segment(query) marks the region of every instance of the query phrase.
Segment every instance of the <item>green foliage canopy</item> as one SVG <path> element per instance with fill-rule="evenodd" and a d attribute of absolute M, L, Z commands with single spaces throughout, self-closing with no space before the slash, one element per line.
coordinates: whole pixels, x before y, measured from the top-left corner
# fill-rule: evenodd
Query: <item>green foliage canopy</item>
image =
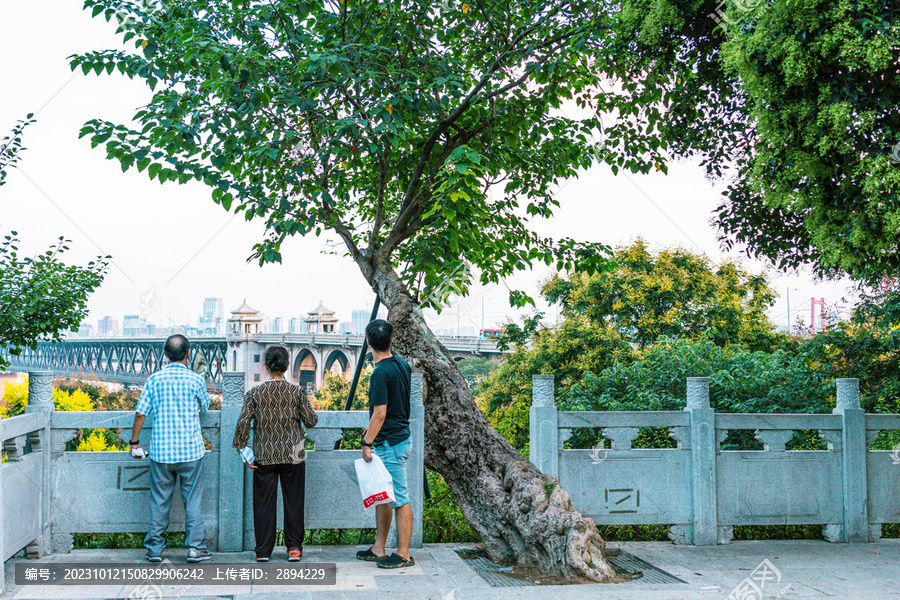
<path fill-rule="evenodd" d="M 673 337 L 702 335 L 718 344 L 741 343 L 755 349 L 768 348 L 785 339 L 774 332 L 765 312 L 773 305 L 775 297 L 765 273 L 751 274 L 731 260 L 714 266 L 707 257 L 677 247 L 652 253 L 642 239 L 628 246 L 619 248 L 612 254 L 617 268 L 593 275 L 575 274 L 568 278 L 555 276 L 544 286 L 543 293 L 549 302 L 562 304 L 563 316 L 582 319 L 595 326 L 611 328 L 641 349 L 661 336 Z"/>
<path fill-rule="evenodd" d="M 9 169 L 15 168 L 20 159 L 20 155 L 25 148 L 22 145 L 23 130 L 29 125 L 34 123 L 33 113 L 29 113 L 24 120 L 19 120 L 12 130 L 10 135 L 4 137 L 0 142 L 0 186 L 5 185 Z"/>
<path fill-rule="evenodd" d="M 801 348 L 807 360 L 830 378 L 848 377 L 860 379 L 861 405 L 869 412 L 900 413 L 900 281 L 896 278 L 888 278 L 880 285 L 863 293 L 853 310 L 850 321 L 840 321 L 809 339 Z"/>
<path fill-rule="evenodd" d="M 287 236 L 334 231 L 371 283 L 372 273 L 394 267 L 424 306 L 442 296 L 431 291 L 468 262 L 488 284 L 539 261 L 566 270 L 594 271 L 605 266 L 608 249 L 601 244 L 540 237 L 529 229 L 530 218 L 548 218 L 557 204 L 555 186 L 597 160 L 591 137 L 601 126 L 598 110 L 607 99 L 600 85 L 603 48 L 611 23 L 600 2 L 533 0 L 455 5 L 417 0 L 232 2 L 224 0 L 139 5 L 121 0 L 87 0 L 84 8 L 117 23 L 129 50 L 96 51 L 72 57 L 72 67 L 95 73 L 118 71 L 144 80 L 155 90 L 151 102 L 135 114 L 135 128 L 94 119 L 81 132 L 126 169 L 135 168 L 162 182 L 198 180 L 212 188 L 213 199 L 227 209 L 266 220 L 269 235 L 254 248 L 259 261 L 281 261 L 281 244 Z M 644 172 L 664 160 L 658 136 L 639 133 L 625 120 L 607 131 L 629 142 L 605 146 L 604 159 L 627 171 Z M 510 301 L 520 306 L 531 299 L 515 290 Z M 579 118 L 566 117 L 567 109 L 581 110 Z"/>
<path fill-rule="evenodd" d="M 539 373 L 554 374 L 560 392 L 575 386 L 594 391 L 593 376 L 611 369 L 622 369 L 643 358 L 661 336 L 699 339 L 714 346 L 742 345 L 742 352 L 790 346 L 788 338 L 774 331 L 765 314 L 775 297 L 764 274 L 752 274 L 730 261 L 716 266 L 704 256 L 681 249 L 667 249 L 652 253 L 642 240 L 614 251 L 615 269 L 588 276 L 575 273 L 567 278 L 555 276 L 542 289 L 547 301 L 562 303 L 564 320 L 553 329 L 540 326 L 540 315 L 525 320 L 522 326 L 508 323 L 505 341 L 514 350 L 484 384 L 478 401 L 492 424 L 518 448 L 525 448 L 528 435 L 528 413 L 531 402 L 531 376 Z M 664 388 L 675 394 L 676 388 Z"/>
<path fill-rule="evenodd" d="M 781 349 L 771 352 L 750 350 L 739 344 L 722 347 L 705 338 L 691 339 L 663 338 L 648 348 L 636 362 L 613 364 L 598 373 L 586 373 L 582 380 L 561 391 L 558 403 L 562 410 L 682 410 L 686 401 L 686 378 L 691 377 L 708 377 L 710 381 L 710 405 L 718 412 L 770 413 L 828 413 L 834 406 L 834 388 L 826 374 L 812 366 L 798 352 Z"/>
<path fill-rule="evenodd" d="M 325 376 L 324 384 L 316 391 L 312 400 L 314 407 L 318 410 L 345 410 L 346 402 L 350 387 L 350 382 L 340 373 L 334 373 L 328 372 Z M 368 410 L 368 389 L 372 371 L 372 367 L 368 364 L 361 374 L 350 410 Z"/>
<path fill-rule="evenodd" d="M 846 273 L 868 280 L 895 273 L 900 264 L 900 165 L 892 160 L 892 150 L 900 141 L 900 5 L 889 0 L 773 0 L 769 2 L 726 2 L 725 21 L 741 25 L 720 28 L 712 16 L 716 3 L 699 0 L 625 0 L 616 23 L 620 52 L 615 53 L 609 70 L 625 80 L 637 81 L 630 106 L 658 102 L 668 107 L 656 124 L 675 155 L 700 155 L 711 177 L 725 177 L 729 183 L 715 217 L 726 245 L 742 244 L 752 255 L 768 259 L 783 269 L 809 263 L 822 274 Z"/>

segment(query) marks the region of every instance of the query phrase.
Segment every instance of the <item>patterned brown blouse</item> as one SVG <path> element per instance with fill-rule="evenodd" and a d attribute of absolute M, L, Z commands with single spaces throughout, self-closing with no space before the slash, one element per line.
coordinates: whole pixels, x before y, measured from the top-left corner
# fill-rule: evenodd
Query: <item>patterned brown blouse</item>
<path fill-rule="evenodd" d="M 317 424 L 318 418 L 310 403 L 306 393 L 299 387 L 284 380 L 270 380 L 246 392 L 243 407 L 238 419 L 233 441 L 233 447 L 239 449 L 247 445 L 252 420 L 254 424 L 254 437 L 253 448 L 256 464 L 264 465 L 281 464 L 298 464 L 306 458 L 305 443 L 302 426 L 313 427 Z"/>

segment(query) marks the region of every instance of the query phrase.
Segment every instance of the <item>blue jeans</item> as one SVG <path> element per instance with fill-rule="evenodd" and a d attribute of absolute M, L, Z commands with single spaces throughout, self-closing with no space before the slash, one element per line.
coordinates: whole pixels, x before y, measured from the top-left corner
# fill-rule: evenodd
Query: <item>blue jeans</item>
<path fill-rule="evenodd" d="M 180 489 L 185 511 L 185 528 L 186 532 L 185 547 L 191 549 L 205 550 L 205 525 L 201 512 L 203 486 L 202 473 L 202 458 L 195 461 L 174 463 L 160 463 L 150 460 L 150 517 L 148 531 L 143 543 L 152 555 L 159 556 L 166 545 L 162 535 L 168 527 L 172 496 L 175 488 L 176 478 L 180 479 Z"/>
<path fill-rule="evenodd" d="M 411 452 L 411 437 L 393 446 L 386 442 L 382 445 L 373 448 L 374 452 L 382 461 L 393 479 L 393 486 L 395 501 L 389 503 L 392 510 L 409 503 L 406 464 Z"/>

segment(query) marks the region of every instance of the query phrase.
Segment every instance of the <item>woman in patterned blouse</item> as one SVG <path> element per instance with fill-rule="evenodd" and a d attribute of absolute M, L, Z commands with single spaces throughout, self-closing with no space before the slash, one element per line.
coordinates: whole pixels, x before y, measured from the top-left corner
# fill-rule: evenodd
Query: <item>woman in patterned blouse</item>
<path fill-rule="evenodd" d="M 244 463 L 253 471 L 253 503 L 257 561 L 267 562 L 275 545 L 277 485 L 280 478 L 284 507 L 284 536 L 290 562 L 299 561 L 302 555 L 302 544 L 304 537 L 305 463 L 306 453 L 302 426 L 315 427 L 318 418 L 304 391 L 284 378 L 289 365 L 289 352 L 284 346 L 274 345 L 267 349 L 264 356 L 264 365 L 271 379 L 247 391 L 232 443 L 239 450 L 247 445 L 252 421 L 254 432 L 253 450 L 255 458 L 253 464 Z"/>

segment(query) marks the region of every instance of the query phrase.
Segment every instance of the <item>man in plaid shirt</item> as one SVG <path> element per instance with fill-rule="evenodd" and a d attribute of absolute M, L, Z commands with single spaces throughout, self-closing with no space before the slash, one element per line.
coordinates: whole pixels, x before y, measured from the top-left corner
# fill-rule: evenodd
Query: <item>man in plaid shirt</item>
<path fill-rule="evenodd" d="M 148 532 L 143 542 L 148 551 L 146 557 L 150 562 L 160 562 L 165 542 L 162 535 L 168 527 L 171 501 L 175 486 L 176 476 L 180 476 L 180 488 L 185 510 L 185 545 L 188 549 L 187 562 L 199 562 L 212 558 L 204 542 L 206 532 L 201 510 L 203 486 L 202 465 L 205 448 L 201 432 L 199 414 L 209 409 L 210 401 L 204 378 L 187 368 L 190 345 L 186 337 L 177 333 L 167 339 L 164 350 L 171 364 L 150 376 L 144 386 L 136 408 L 131 443 L 131 455 L 138 460 L 146 456 L 139 444 L 139 435 L 146 416 L 153 415 L 149 455 L 150 461 L 150 516 Z"/>

